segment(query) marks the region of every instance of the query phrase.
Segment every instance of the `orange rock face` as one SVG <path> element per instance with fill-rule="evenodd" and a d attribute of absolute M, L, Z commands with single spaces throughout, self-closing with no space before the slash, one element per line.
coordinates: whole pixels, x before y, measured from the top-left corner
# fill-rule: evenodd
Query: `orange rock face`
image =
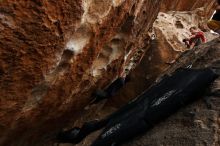
<path fill-rule="evenodd" d="M 204 5 L 204 1 L 191 1 L 189 6 L 185 1 L 178 0 L 170 2 L 165 1 L 139 0 L 141 1 L 125 0 L 67 0 L 63 1 L 49 0 L 19 0 L 15 1 L 7 0 L 1 0 L 0 5 L 0 88 L 0 145 L 14 146 L 37 145 L 43 145 L 49 140 L 62 128 L 77 116 L 85 105 L 89 102 L 91 93 L 97 88 L 102 88 L 109 84 L 122 70 L 124 62 L 128 62 L 140 48 L 146 51 L 149 38 L 147 34 L 149 29 L 152 25 L 160 9 L 160 4 L 165 10 L 176 9 L 176 7 L 168 7 L 167 4 L 178 5 L 178 9 L 193 9 Z M 213 3 L 209 3 L 208 8 L 212 6 Z"/>
<path fill-rule="evenodd" d="M 216 3 L 215 2 L 214 0 L 175 0 L 177 1 L 169 0 L 163 0 L 163 4 L 161 6 L 161 11 L 165 12 L 166 11 L 191 11 L 197 9 L 195 8 L 203 7 L 207 10 L 205 11 L 209 13 L 211 8 L 214 6 L 212 5 Z"/>
<path fill-rule="evenodd" d="M 0 2 L 0 21 L 1 37 L 0 42 L 1 46 L 0 57 L 1 61 L 0 66 L 0 86 L 1 90 L 0 111 L 0 145 L 40 145 L 53 136 L 72 119 L 76 116 L 79 112 L 90 100 L 90 94 L 95 88 L 106 86 L 120 71 L 128 44 L 132 49 L 144 45 L 146 37 L 144 36 L 156 17 L 159 10 L 159 2 L 149 1 L 137 2 L 130 0 L 126 1 L 86 0 L 82 1 L 76 0 L 58 1 L 52 0 L 22 1 L 24 0 L 14 1 L 4 0 Z"/>

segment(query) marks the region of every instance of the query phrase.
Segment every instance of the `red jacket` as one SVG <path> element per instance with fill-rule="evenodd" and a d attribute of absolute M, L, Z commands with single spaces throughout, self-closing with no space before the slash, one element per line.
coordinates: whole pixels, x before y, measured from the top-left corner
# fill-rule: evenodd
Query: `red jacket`
<path fill-rule="evenodd" d="M 196 38 L 200 38 L 204 44 L 206 41 L 206 39 L 203 32 L 196 32 L 195 36 Z"/>

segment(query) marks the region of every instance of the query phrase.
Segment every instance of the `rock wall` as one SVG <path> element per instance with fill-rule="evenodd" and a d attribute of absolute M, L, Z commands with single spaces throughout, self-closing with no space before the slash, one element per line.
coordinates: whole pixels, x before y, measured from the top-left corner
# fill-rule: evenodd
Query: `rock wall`
<path fill-rule="evenodd" d="M 116 105 L 120 106 L 122 103 L 126 103 L 128 100 L 133 98 L 137 96 L 141 93 L 147 88 L 164 72 L 169 69 L 171 65 L 175 63 L 178 58 L 184 53 L 188 51 L 187 47 L 185 45 L 182 40 L 186 38 L 190 37 L 191 34 L 189 30 L 190 27 L 195 26 L 201 29 L 206 31 L 205 36 L 208 42 L 219 36 L 219 35 L 211 33 L 207 30 L 205 26 L 207 19 L 204 15 L 205 11 L 203 8 L 199 8 L 192 11 L 170 11 L 165 13 L 163 12 L 159 12 L 158 16 L 153 25 L 153 28 L 149 30 L 149 35 L 151 39 L 149 47 L 146 52 L 141 61 L 137 66 L 131 73 L 131 81 L 114 97 L 110 100 L 110 104 L 114 106 Z M 135 62 L 132 59 L 131 62 Z M 129 90 L 132 88 L 134 90 Z"/>
<path fill-rule="evenodd" d="M 161 6 L 161 10 L 162 12 L 171 11 L 192 11 L 196 9 L 196 8 L 203 7 L 205 8 L 206 15 L 209 15 L 213 13 L 214 12 L 210 11 L 215 3 L 215 1 L 203 0 L 181 0 L 177 1 L 167 0 L 163 0 L 163 4 Z"/>
<path fill-rule="evenodd" d="M 151 130 L 144 135 L 137 138 L 131 142 L 125 145 L 128 146 L 143 146 L 147 145 L 154 146 L 159 146 L 161 145 L 168 146 L 218 146 L 220 143 L 220 112 L 219 107 L 220 97 L 219 99 L 220 91 L 220 78 L 218 78 L 209 89 L 213 94 L 207 93 L 204 97 L 192 104 L 187 106 L 176 113 L 156 126 Z M 215 72 L 220 75 L 220 37 L 210 42 L 187 52 L 178 59 L 164 74 L 170 74 L 178 68 L 187 65 L 192 64 L 192 68 L 204 68 L 208 67 L 214 69 Z"/>
<path fill-rule="evenodd" d="M 14 145 L 18 146 L 33 145 L 42 145 L 53 136 L 72 119 L 79 114 L 82 109 L 90 100 L 90 94 L 94 89 L 105 86 L 119 74 L 125 55 L 132 49 L 139 48 L 145 46 L 147 42 L 147 31 L 155 19 L 159 10 L 158 6 L 162 2 L 146 0 L 142 1 L 125 0 L 68 0 L 64 1 L 48 0 L 25 1 L 21 0 L 16 1 L 4 0 L 0 4 L 0 26 L 1 34 L 0 44 L 1 48 L 0 59 L 1 59 L 0 70 L 1 74 L 0 79 L 1 96 L 0 107 L 0 145 Z"/>
<path fill-rule="evenodd" d="M 14 1 L 8 0 L 2 0 L 0 3 L 0 29 L 1 33 L 0 38 L 0 97 L 0 145 L 14 146 L 37 145 L 48 145 L 48 141 L 55 136 L 58 131 L 80 115 L 83 107 L 91 100 L 90 96 L 93 91 L 98 88 L 103 88 L 119 75 L 130 60 L 136 57 L 138 53 L 142 56 L 147 51 L 150 38 L 148 35 L 148 31 L 151 27 L 160 9 L 166 10 L 173 9 L 170 4 L 176 5 L 178 2 L 178 9 L 192 9 L 203 6 L 203 1 L 199 2 L 196 0 L 186 3 L 181 0 L 170 1 L 146 0 L 71 0 L 60 1 L 52 0 L 29 0 L 25 1 L 21 0 Z M 214 1 L 210 0 L 207 10 L 211 10 Z M 141 59 L 137 57 L 137 62 Z"/>
<path fill-rule="evenodd" d="M 219 97 L 220 93 L 220 78 L 217 78 L 208 91 L 212 91 L 207 93 L 197 101 L 191 104 L 186 106 L 178 111 L 167 119 L 156 125 L 150 130 L 142 135 L 130 140 L 122 146 L 147 146 L 145 145 L 155 146 L 218 146 L 220 143 L 220 105 L 219 107 L 220 99 Z M 170 74 L 178 68 L 187 66 L 192 64 L 192 68 L 204 68 L 208 67 L 213 69 L 216 73 L 220 75 L 220 37 L 198 47 L 188 51 L 181 55 L 167 70 L 160 74 L 159 80 L 165 74 Z M 81 126 L 83 122 L 90 121 L 96 119 L 101 119 L 105 117 L 109 114 L 117 110 L 117 109 L 110 106 L 99 104 L 100 105 L 93 106 L 89 111 L 85 111 L 85 114 L 79 118 L 75 124 L 75 126 Z M 75 146 L 87 146 L 91 144 L 98 136 L 101 132 L 101 130 L 91 134 L 85 138 L 82 142 Z M 62 144 L 59 146 L 72 146 L 74 145 L 68 144 Z"/>

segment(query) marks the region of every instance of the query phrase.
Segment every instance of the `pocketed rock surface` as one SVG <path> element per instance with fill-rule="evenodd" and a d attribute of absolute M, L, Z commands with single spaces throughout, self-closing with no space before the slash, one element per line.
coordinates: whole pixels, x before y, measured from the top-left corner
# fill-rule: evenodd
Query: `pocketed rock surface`
<path fill-rule="evenodd" d="M 167 12 L 169 10 L 192 10 L 204 6 L 205 17 L 208 17 L 213 10 L 214 0 L 136 0 L 62 0 L 19 0 L 15 1 L 9 0 L 0 0 L 0 109 L 0 145 L 5 146 L 35 146 L 52 145 L 54 139 L 58 131 L 73 124 L 84 112 L 84 108 L 91 100 L 91 93 L 98 88 L 103 88 L 110 84 L 122 71 L 125 68 L 130 67 L 130 61 L 135 59 L 135 66 L 143 59 L 144 53 L 149 50 L 150 42 L 149 30 L 153 25 L 159 11 Z M 131 97 L 124 96 L 121 100 L 107 103 L 109 104 L 114 103 L 118 106 L 128 101 Z M 133 77 L 137 76 L 138 69 L 131 74 Z M 140 91 L 147 87 L 141 85 Z M 134 86 L 129 89 L 136 90 Z M 140 77 L 147 77 L 145 74 Z M 149 80 L 154 80 L 154 78 L 149 78 Z"/>

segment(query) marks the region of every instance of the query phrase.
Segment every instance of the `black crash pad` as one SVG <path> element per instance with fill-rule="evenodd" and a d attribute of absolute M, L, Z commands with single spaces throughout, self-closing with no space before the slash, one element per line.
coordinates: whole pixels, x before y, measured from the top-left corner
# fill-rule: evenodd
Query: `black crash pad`
<path fill-rule="evenodd" d="M 202 95 L 206 89 L 214 80 L 217 76 L 212 70 L 208 69 L 178 69 L 171 76 L 167 76 L 158 83 L 153 86 L 149 89 L 145 91 L 139 96 L 134 100 L 130 102 L 124 106 L 114 113 L 101 120 L 93 121 L 85 123 L 81 128 L 76 127 L 67 131 L 59 133 L 57 138 L 59 142 L 64 143 L 78 143 L 84 139 L 88 135 L 93 132 L 102 128 L 104 128 L 103 132 L 100 135 L 93 143 L 92 146 L 116 146 L 128 141 L 132 138 L 140 134 L 145 132 L 175 112 L 180 108 L 193 101 Z"/>

